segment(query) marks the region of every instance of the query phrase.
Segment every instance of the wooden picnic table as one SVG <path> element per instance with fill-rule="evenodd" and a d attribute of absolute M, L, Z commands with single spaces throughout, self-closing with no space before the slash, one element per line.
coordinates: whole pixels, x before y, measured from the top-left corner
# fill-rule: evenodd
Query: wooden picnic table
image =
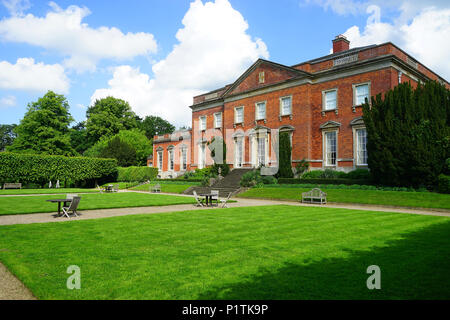
<path fill-rule="evenodd" d="M 64 203 L 64 207 L 65 205 L 67 208 L 67 204 L 71 203 L 72 201 L 72 199 L 49 199 L 51 200 L 46 200 L 46 201 L 54 203 L 58 203 L 58 217 L 62 216 L 61 215 L 61 203 Z"/>

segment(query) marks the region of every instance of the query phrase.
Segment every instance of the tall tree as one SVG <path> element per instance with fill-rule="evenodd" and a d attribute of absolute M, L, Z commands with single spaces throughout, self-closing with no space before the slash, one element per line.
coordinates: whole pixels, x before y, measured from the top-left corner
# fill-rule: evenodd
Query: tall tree
<path fill-rule="evenodd" d="M 95 143 L 103 137 L 111 137 L 122 130 L 126 130 L 138 127 L 139 119 L 132 110 L 128 102 L 112 97 L 107 97 L 96 101 L 95 101 L 94 105 L 88 108 L 86 114 L 87 119 L 86 124 L 87 135 L 90 142 Z"/>
<path fill-rule="evenodd" d="M 293 173 L 291 163 L 291 154 L 292 150 L 289 133 L 287 132 L 281 132 L 279 136 L 279 170 L 277 176 L 283 178 L 293 178 Z"/>
<path fill-rule="evenodd" d="M 92 144 L 87 138 L 87 131 L 85 126 L 85 122 L 83 121 L 84 122 L 80 122 L 73 126 L 70 130 L 70 134 L 71 144 L 74 150 L 78 153 L 82 155 L 84 152 L 92 146 Z"/>
<path fill-rule="evenodd" d="M 373 178 L 378 184 L 401 186 L 431 186 L 436 185 L 438 176 L 444 169 L 445 161 L 450 155 L 450 90 L 433 80 L 424 84 L 419 84 L 415 90 L 407 83 L 403 83 L 386 93 L 383 99 L 380 94 L 373 98 L 371 107 L 367 102 L 363 107 L 363 118 L 367 129 L 368 137 L 367 145 L 368 153 L 368 164 Z"/>
<path fill-rule="evenodd" d="M 135 164 L 145 166 L 148 155 L 152 154 L 152 144 L 150 140 L 145 136 L 144 132 L 138 129 L 133 129 L 131 130 L 123 130 L 118 133 L 112 137 L 108 138 L 103 138 L 99 141 L 96 144 L 86 151 L 84 155 L 91 157 L 102 157 L 102 152 L 106 149 L 108 145 L 113 139 L 118 138 L 123 142 L 127 144 L 134 149 Z"/>
<path fill-rule="evenodd" d="M 4 151 L 6 147 L 11 145 L 16 137 L 17 136 L 14 130 L 17 126 L 16 124 L 10 124 L 12 125 L 5 124 L 4 125 L 0 125 L 0 151 Z"/>
<path fill-rule="evenodd" d="M 29 103 L 27 111 L 20 123 L 15 129 L 17 136 L 11 146 L 7 147 L 7 151 L 57 155 L 64 155 L 68 156 L 76 154 L 75 150 L 71 147 L 69 131 L 69 124 L 74 120 L 69 112 L 69 105 L 66 98 L 49 90 L 44 96 L 40 98 L 35 102 Z"/>
<path fill-rule="evenodd" d="M 131 145 L 126 142 L 121 140 L 120 138 L 116 136 L 110 140 L 106 146 L 107 147 L 101 151 L 100 157 L 105 158 L 114 158 L 118 160 L 118 165 L 122 167 L 126 167 L 130 166 L 137 165 L 136 155 L 136 151 Z"/>
<path fill-rule="evenodd" d="M 146 116 L 144 120 L 140 123 L 140 128 L 145 131 L 145 133 L 148 139 L 152 139 L 156 135 L 160 135 L 169 133 L 173 133 L 175 130 L 175 126 L 160 117 L 156 116 Z"/>

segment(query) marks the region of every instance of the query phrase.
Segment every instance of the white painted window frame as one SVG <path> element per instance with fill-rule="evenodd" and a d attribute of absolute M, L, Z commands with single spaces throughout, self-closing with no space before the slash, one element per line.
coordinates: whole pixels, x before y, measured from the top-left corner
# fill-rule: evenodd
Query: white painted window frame
<path fill-rule="evenodd" d="M 338 156 L 339 144 L 338 146 L 339 129 L 337 128 L 331 128 L 329 129 L 323 129 L 322 132 L 323 160 L 323 167 L 326 168 L 337 168 L 338 164 Z M 332 132 L 335 132 L 336 136 L 336 161 L 334 165 L 332 164 L 328 164 L 327 151 L 327 146 L 328 148 L 326 136 L 327 134 Z"/>
<path fill-rule="evenodd" d="M 369 81 L 365 82 L 364 82 L 353 84 L 352 83 L 353 99 L 353 109 L 355 109 L 355 107 L 359 107 L 363 104 L 357 104 L 357 94 L 356 90 L 357 87 L 367 85 L 368 87 L 368 98 L 369 104 L 371 101 L 371 82 Z"/>
<path fill-rule="evenodd" d="M 199 131 L 206 131 L 207 127 L 207 116 L 205 115 L 201 115 L 203 116 L 199 116 Z M 203 123 L 202 119 L 205 119 L 205 125 L 203 129 Z"/>
<path fill-rule="evenodd" d="M 214 127 L 217 129 L 219 129 L 223 127 L 223 116 L 222 112 L 218 112 L 214 113 Z M 217 118 L 219 114 L 220 116 L 220 127 L 217 123 Z"/>
<path fill-rule="evenodd" d="M 235 126 L 237 124 L 244 124 L 245 114 L 245 107 L 243 106 L 238 106 L 234 108 L 234 122 Z M 237 111 L 238 109 L 242 109 L 242 121 L 238 122 L 237 119 Z"/>
<path fill-rule="evenodd" d="M 279 98 L 280 110 L 279 115 L 280 117 L 287 116 L 292 116 L 293 112 L 293 105 L 292 100 L 293 102 L 292 95 L 286 95 L 288 96 L 283 96 Z M 283 100 L 289 98 L 290 102 L 290 109 L 289 113 L 285 114 L 283 112 Z"/>
<path fill-rule="evenodd" d="M 157 150 L 157 165 L 158 171 L 162 171 L 163 167 L 163 155 L 164 151 L 163 150 L 159 150 L 158 152 Z"/>
<path fill-rule="evenodd" d="M 337 88 L 333 88 L 331 89 L 323 90 L 322 93 L 322 112 L 335 111 L 337 114 L 339 100 L 338 97 L 338 90 Z M 335 108 L 331 109 L 327 109 L 326 106 L 326 97 L 328 93 L 332 93 L 330 92 L 335 92 L 336 94 L 336 99 Z"/>
<path fill-rule="evenodd" d="M 357 125 L 359 126 L 355 126 L 352 128 L 353 134 L 353 147 L 354 153 L 353 151 L 354 157 L 354 167 L 357 168 L 367 168 L 368 166 L 368 164 L 367 163 L 363 164 L 358 163 L 359 158 L 358 155 L 359 148 L 358 141 L 357 131 L 362 130 L 366 130 L 366 138 L 367 136 L 367 130 L 365 126 L 363 125 Z M 366 153 L 367 151 L 367 140 L 366 142 Z"/>
<path fill-rule="evenodd" d="M 265 101 L 260 101 L 255 103 L 255 120 L 257 121 L 262 120 L 266 120 L 267 116 L 267 102 Z M 263 104 L 264 106 L 264 117 L 262 118 L 259 117 L 259 112 L 258 108 L 260 104 Z"/>

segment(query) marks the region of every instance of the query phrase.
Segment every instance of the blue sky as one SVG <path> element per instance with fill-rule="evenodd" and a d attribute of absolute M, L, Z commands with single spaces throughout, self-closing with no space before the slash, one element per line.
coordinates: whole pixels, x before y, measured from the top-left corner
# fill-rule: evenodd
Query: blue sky
<path fill-rule="evenodd" d="M 450 22 L 450 6 L 447 1 L 413 1 L 391 0 L 388 5 L 382 1 L 336 0 L 199 0 L 193 1 L 171 0 L 117 0 L 73 1 L 0 0 L 0 123 L 18 123 L 25 113 L 27 103 L 35 101 L 49 90 L 64 94 L 68 98 L 71 113 L 77 122 L 85 119 L 86 108 L 98 98 L 110 95 L 129 101 L 135 112 L 141 116 L 152 114 L 161 116 L 178 125 L 190 125 L 191 117 L 189 106 L 193 96 L 232 82 L 259 57 L 284 64 L 290 65 L 328 54 L 331 48 L 331 40 L 338 34 L 345 34 L 350 41 L 352 47 L 389 41 L 393 42 L 448 80 L 450 76 L 449 56 Z"/>

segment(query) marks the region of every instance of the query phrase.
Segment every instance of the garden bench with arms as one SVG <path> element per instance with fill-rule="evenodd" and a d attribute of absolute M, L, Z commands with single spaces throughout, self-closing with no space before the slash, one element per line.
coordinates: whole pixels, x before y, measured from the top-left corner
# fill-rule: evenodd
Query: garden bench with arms
<path fill-rule="evenodd" d="M 21 189 L 22 185 L 21 183 L 4 183 L 3 188 L 4 189 Z"/>
<path fill-rule="evenodd" d="M 160 184 L 157 184 L 153 186 L 152 191 L 152 192 L 156 193 L 160 193 L 161 192 L 161 188 Z"/>
<path fill-rule="evenodd" d="M 326 198 L 327 194 L 319 189 L 320 188 L 315 188 L 310 191 L 302 193 L 302 203 L 315 203 L 326 204 L 327 200 Z"/>

